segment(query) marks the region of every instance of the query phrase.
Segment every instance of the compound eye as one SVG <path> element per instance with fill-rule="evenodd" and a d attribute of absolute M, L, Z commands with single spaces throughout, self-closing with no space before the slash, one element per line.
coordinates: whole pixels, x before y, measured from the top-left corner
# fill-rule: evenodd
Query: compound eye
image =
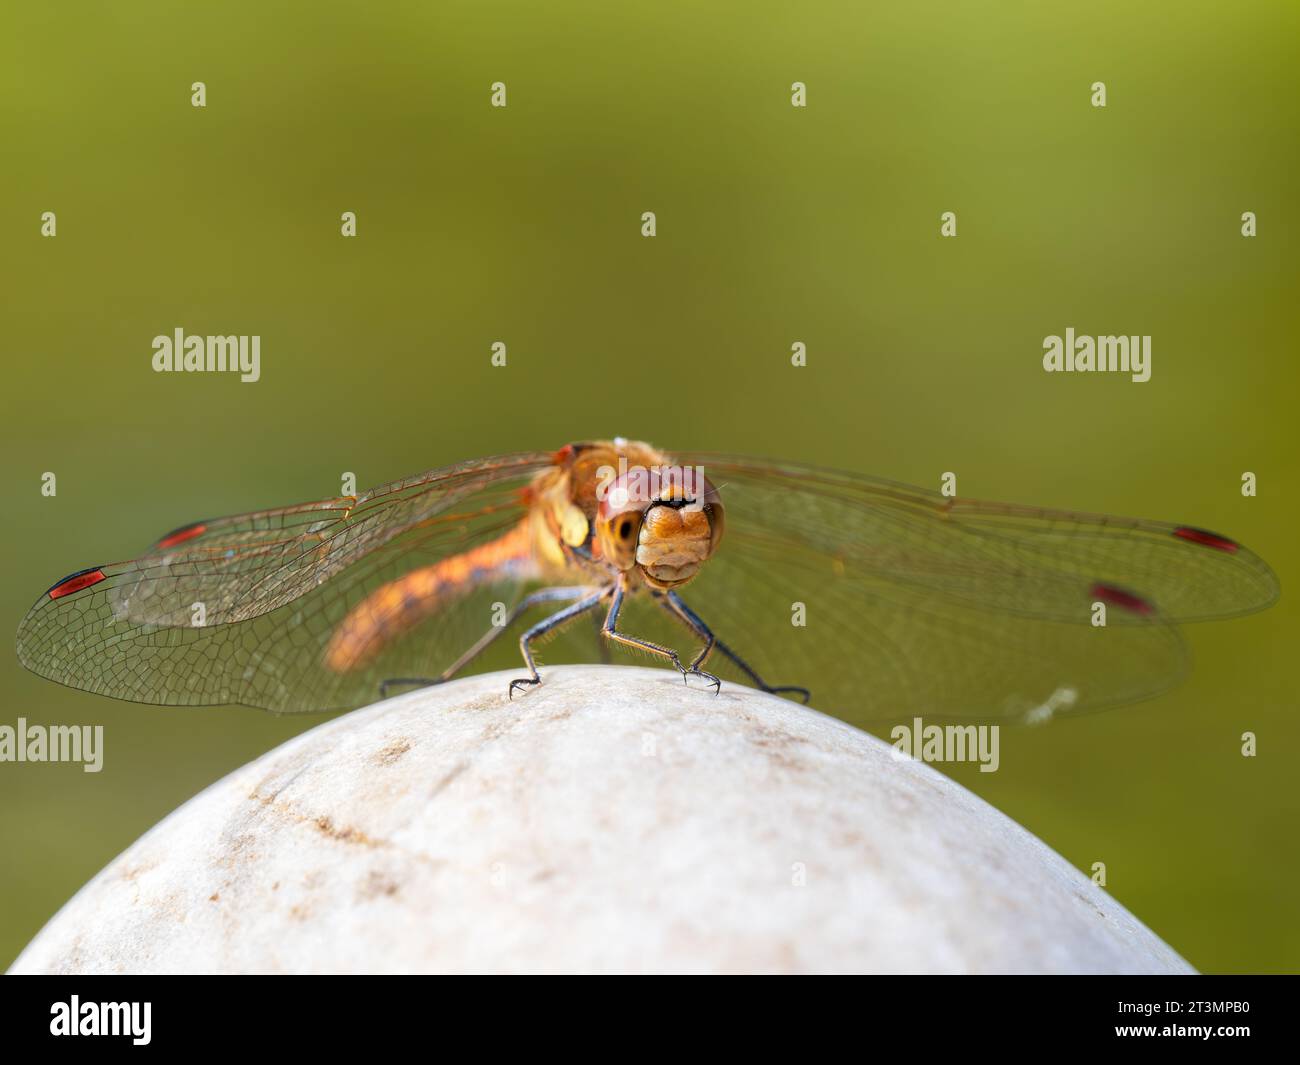
<path fill-rule="evenodd" d="M 618 536 L 621 541 L 627 542 L 632 539 L 634 531 L 634 524 L 630 516 L 625 515 L 618 521 Z"/>

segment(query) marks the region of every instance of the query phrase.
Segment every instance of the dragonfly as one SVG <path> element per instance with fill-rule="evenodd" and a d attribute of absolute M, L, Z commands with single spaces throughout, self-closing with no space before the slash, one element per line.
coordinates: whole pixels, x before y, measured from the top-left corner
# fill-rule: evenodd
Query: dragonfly
<path fill-rule="evenodd" d="M 646 654 L 675 670 L 689 689 L 717 693 L 726 680 L 807 702 L 856 724 L 924 716 L 937 720 L 1040 721 L 1147 699 L 1180 682 L 1189 665 L 1179 623 L 1248 615 L 1278 598 L 1278 579 L 1263 559 L 1227 537 L 1191 525 L 1086 514 L 961 498 L 851 472 L 713 452 L 663 452 L 647 443 L 616 438 L 461 462 L 350 496 L 190 523 L 165 535 L 135 560 L 84 568 L 58 581 L 39 597 L 18 628 L 17 655 L 27 669 L 71 687 L 125 700 L 172 706 L 240 704 L 281 712 L 351 709 L 411 686 L 444 682 L 473 667 L 503 633 L 516 633 L 524 667 L 503 694 L 520 698 L 542 681 L 541 648 L 561 631 L 577 661 L 607 660 L 611 648 Z"/>

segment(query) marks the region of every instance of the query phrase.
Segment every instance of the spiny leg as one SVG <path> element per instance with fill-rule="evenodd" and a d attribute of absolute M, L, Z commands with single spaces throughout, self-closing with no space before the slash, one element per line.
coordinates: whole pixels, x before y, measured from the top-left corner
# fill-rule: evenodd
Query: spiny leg
<path fill-rule="evenodd" d="M 530 677 L 511 680 L 508 691 L 511 699 L 516 688 L 524 688 L 541 683 L 531 648 L 531 644 L 534 639 L 555 631 L 597 605 L 613 591 L 612 586 L 594 592 L 570 606 L 552 615 L 528 629 L 521 637 L 519 643 L 520 649 L 530 673 Z"/>
<path fill-rule="evenodd" d="M 711 647 L 707 643 L 705 648 L 695 659 L 689 667 L 683 665 L 677 652 L 670 648 L 645 640 L 617 632 L 617 623 L 624 596 L 624 589 L 621 583 L 615 590 L 602 632 L 608 638 L 618 643 L 654 654 L 666 658 L 681 672 L 685 684 L 690 675 L 699 676 L 714 685 L 715 695 L 720 691 L 721 682 L 719 678 L 700 669 L 699 664 L 706 658 Z"/>
<path fill-rule="evenodd" d="M 702 665 L 712 650 L 716 648 L 753 681 L 756 686 L 765 692 L 774 694 L 793 693 L 800 695 L 805 706 L 811 701 L 809 689 L 797 686 L 769 686 L 757 672 L 726 644 L 717 638 L 699 616 L 672 590 L 663 594 L 655 596 L 656 600 L 670 613 L 707 642 L 693 666 Z"/>
<path fill-rule="evenodd" d="M 446 682 L 483 652 L 492 642 L 504 632 L 529 608 L 542 602 L 567 601 L 577 599 L 592 592 L 592 588 L 588 586 L 562 586 L 543 589 L 531 593 L 514 606 L 501 626 L 494 625 L 451 665 L 436 678 L 390 678 L 380 682 L 380 698 L 386 698 L 389 687 L 406 686 L 424 687 Z"/>
<path fill-rule="evenodd" d="M 672 592 L 654 594 L 655 599 L 705 643 L 691 664 L 691 668 L 701 667 L 711 654 L 718 642 L 716 637 L 706 624 Z"/>

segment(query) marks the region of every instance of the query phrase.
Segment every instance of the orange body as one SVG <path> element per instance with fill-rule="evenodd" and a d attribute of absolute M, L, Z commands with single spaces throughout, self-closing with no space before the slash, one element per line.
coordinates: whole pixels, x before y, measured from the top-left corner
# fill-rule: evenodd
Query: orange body
<path fill-rule="evenodd" d="M 531 531 L 526 520 L 496 539 L 412 572 L 377 589 L 350 612 L 333 634 L 325 652 L 326 665 L 338 673 L 363 666 L 379 652 L 386 643 L 419 623 L 448 601 L 466 593 L 478 582 L 511 566 L 526 565 L 531 557 Z"/>
<path fill-rule="evenodd" d="M 479 585 L 504 576 L 537 581 L 603 584 L 622 578 L 630 589 L 643 584 L 664 590 L 688 583 L 716 547 L 722 531 L 722 508 L 715 491 L 699 471 L 678 472 L 669 457 L 646 443 L 620 440 L 571 444 L 555 453 L 553 464 L 537 473 L 524 493 L 528 508 L 525 518 L 500 537 L 407 574 L 377 589 L 350 612 L 333 634 L 325 652 L 325 663 L 338 673 L 364 666 L 389 642 Z M 641 478 L 636 471 L 652 471 Z"/>

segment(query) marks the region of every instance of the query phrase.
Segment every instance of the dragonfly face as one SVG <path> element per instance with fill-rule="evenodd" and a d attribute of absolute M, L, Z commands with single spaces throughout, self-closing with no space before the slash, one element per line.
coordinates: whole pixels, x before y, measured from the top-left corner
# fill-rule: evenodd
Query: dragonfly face
<path fill-rule="evenodd" d="M 719 686 L 721 677 L 802 697 L 805 689 L 768 684 L 765 678 L 816 679 L 819 707 L 855 721 L 903 718 L 1033 720 L 1136 701 L 1164 691 L 1182 676 L 1187 661 L 1176 623 L 1234 616 L 1267 607 L 1278 595 L 1277 579 L 1262 559 L 1229 538 L 1191 526 L 949 498 L 894 482 L 802 465 L 723 454 L 665 453 L 647 444 L 618 439 L 464 462 L 379 487 L 362 495 L 195 522 L 165 536 L 135 560 L 84 568 L 53 585 L 30 610 L 18 630 L 17 655 L 26 667 L 64 684 L 125 699 L 169 705 L 240 703 L 282 711 L 348 708 L 373 701 L 394 684 L 438 682 L 466 669 L 505 631 L 517 632 L 529 675 L 512 684 L 512 692 L 539 681 L 532 645 L 588 614 L 604 620 L 574 656 L 594 660 L 602 642 L 644 651 Z"/>
<path fill-rule="evenodd" d="M 657 466 L 627 470 L 598 487 L 599 504 L 596 517 L 596 556 L 609 561 L 622 574 L 634 573 L 651 588 L 662 590 L 676 589 L 690 582 L 717 549 L 724 527 L 724 509 L 718 492 L 699 470 L 664 462 Z"/>

